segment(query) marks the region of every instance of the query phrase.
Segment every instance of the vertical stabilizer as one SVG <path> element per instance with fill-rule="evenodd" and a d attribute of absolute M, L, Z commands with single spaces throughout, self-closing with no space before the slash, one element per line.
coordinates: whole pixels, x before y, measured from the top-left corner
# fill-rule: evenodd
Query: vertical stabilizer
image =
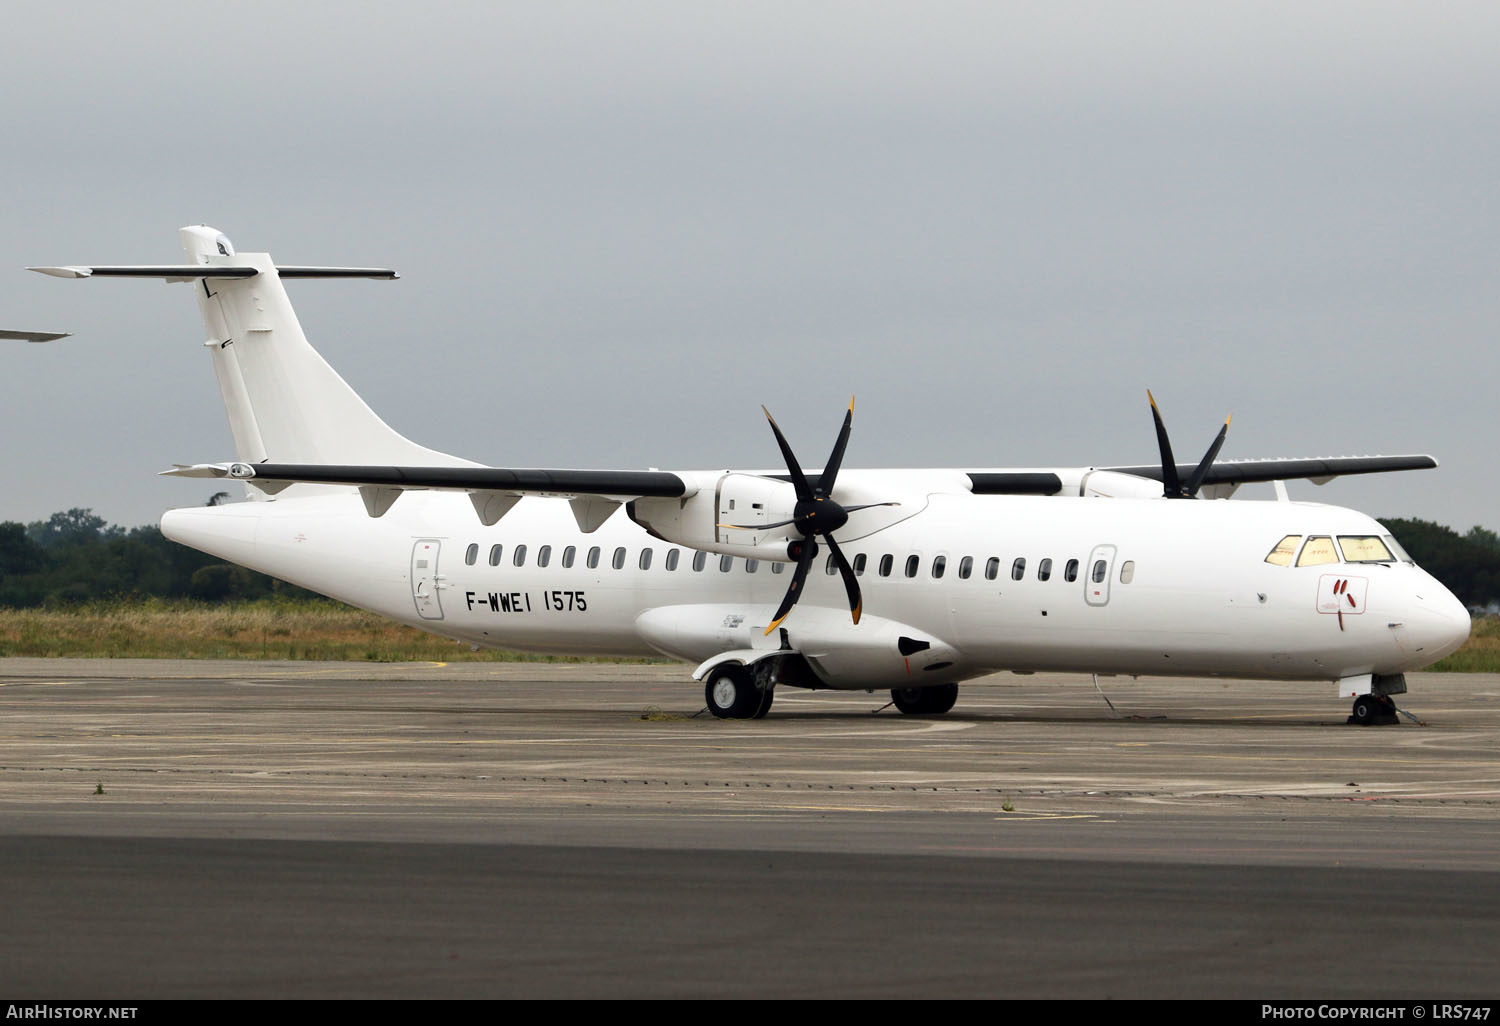
<path fill-rule="evenodd" d="M 233 436 L 237 460 L 250 463 L 266 461 L 363 465 L 473 466 L 469 461 L 418 445 L 387 426 L 306 340 L 285 290 L 281 275 L 268 254 L 237 253 L 222 232 L 203 225 L 179 231 L 190 266 L 253 268 L 253 276 L 191 278 L 204 322 L 206 335 Z M 287 268 L 288 274 L 300 277 L 395 275 L 351 269 Z"/>

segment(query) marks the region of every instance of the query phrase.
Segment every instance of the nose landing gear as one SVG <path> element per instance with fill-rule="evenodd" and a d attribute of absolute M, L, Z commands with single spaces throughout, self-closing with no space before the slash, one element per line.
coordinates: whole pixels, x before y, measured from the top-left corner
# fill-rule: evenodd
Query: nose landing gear
<path fill-rule="evenodd" d="M 1399 720 L 1394 704 L 1388 696 L 1371 694 L 1358 696 L 1354 700 L 1352 710 L 1347 723 L 1365 726 L 1396 724 Z"/>

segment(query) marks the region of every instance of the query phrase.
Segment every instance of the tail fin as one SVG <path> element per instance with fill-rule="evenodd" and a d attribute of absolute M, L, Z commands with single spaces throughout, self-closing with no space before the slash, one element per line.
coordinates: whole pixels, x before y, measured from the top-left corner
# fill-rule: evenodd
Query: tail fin
<path fill-rule="evenodd" d="M 112 266 L 31 268 L 60 277 L 150 277 L 193 282 L 206 331 L 205 347 L 210 350 L 239 461 L 252 464 L 269 460 L 310 464 L 476 466 L 473 462 L 420 446 L 388 427 L 307 342 L 284 288 L 282 278 L 343 277 L 396 278 L 395 272 L 365 268 L 276 267 L 268 254 L 237 254 L 226 236 L 209 226 L 192 226 L 180 230 L 187 266 Z"/>
<path fill-rule="evenodd" d="M 268 460 L 315 463 L 468 466 L 470 462 L 420 446 L 388 427 L 306 340 L 275 266 L 268 254 L 236 254 L 226 237 L 212 227 L 185 227 L 179 232 L 190 265 L 252 267 L 259 273 L 247 278 L 197 278 L 195 286 L 216 373 L 232 431 L 238 460 L 253 463 Z M 288 276 L 389 276 L 360 269 L 287 268 Z"/>

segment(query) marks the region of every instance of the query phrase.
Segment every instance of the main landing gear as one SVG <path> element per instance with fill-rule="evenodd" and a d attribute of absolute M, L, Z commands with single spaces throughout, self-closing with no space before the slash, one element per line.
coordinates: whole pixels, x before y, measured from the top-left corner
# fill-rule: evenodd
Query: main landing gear
<path fill-rule="evenodd" d="M 761 686 L 756 680 L 753 672 L 741 664 L 727 663 L 716 668 L 708 675 L 705 686 L 705 699 L 708 709 L 718 718 L 763 718 L 771 708 L 774 696 L 774 685 Z"/>
<path fill-rule="evenodd" d="M 1347 723 L 1365 726 L 1394 724 L 1399 722 L 1394 704 L 1388 696 L 1372 694 L 1360 695 L 1354 699 L 1352 711 Z"/>
<path fill-rule="evenodd" d="M 954 707 L 958 693 L 958 685 L 952 683 L 919 688 L 915 687 L 892 689 L 891 693 L 893 702 L 901 713 L 911 715 L 937 715 L 946 713 Z"/>

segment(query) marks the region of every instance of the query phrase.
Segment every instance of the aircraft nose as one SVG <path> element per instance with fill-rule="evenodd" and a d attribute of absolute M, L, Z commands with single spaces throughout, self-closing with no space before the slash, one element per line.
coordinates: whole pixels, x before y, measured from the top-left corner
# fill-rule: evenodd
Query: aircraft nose
<path fill-rule="evenodd" d="M 1435 661 L 1457 650 L 1467 641 L 1471 630 L 1471 618 L 1465 606 L 1445 587 L 1429 576 L 1428 583 L 1418 591 L 1414 605 L 1419 615 L 1417 625 L 1421 635 L 1423 656 Z"/>

